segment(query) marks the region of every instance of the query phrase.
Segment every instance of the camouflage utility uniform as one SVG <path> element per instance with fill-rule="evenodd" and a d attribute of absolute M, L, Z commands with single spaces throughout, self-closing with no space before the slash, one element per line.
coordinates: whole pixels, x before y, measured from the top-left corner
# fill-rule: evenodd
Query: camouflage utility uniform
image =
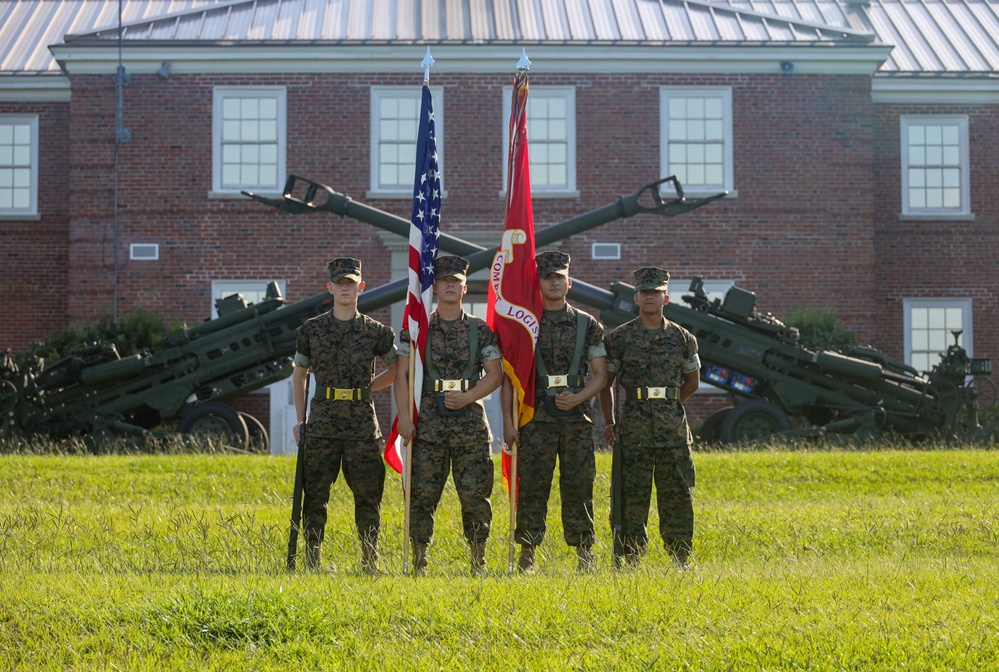
<path fill-rule="evenodd" d="M 545 537 L 548 502 L 557 458 L 559 465 L 562 520 L 565 541 L 569 546 L 590 548 L 594 540 L 593 507 L 593 485 L 596 473 L 590 407 L 586 402 L 566 411 L 558 411 L 549 392 L 565 390 L 578 391 L 583 383 L 570 369 L 575 353 L 579 315 L 583 316 L 585 333 L 583 358 L 579 378 L 585 373 L 585 362 L 605 355 L 602 325 L 593 317 L 567 304 L 565 310 L 543 312 L 536 349 L 549 375 L 570 375 L 570 387 L 553 390 L 547 390 L 548 380 L 539 377 L 535 386 L 535 411 L 533 419 L 520 429 L 518 499 L 516 537 L 518 543 L 534 546 L 540 545 Z"/>
<path fill-rule="evenodd" d="M 620 537 L 615 540 L 615 555 L 640 556 L 648 547 L 647 525 L 653 480 L 655 481 L 661 535 L 668 551 L 676 558 L 684 561 L 691 548 L 694 523 L 691 490 L 695 484 L 695 473 L 691 453 L 692 438 L 684 408 L 679 399 L 637 398 L 638 390 L 667 386 L 679 390 L 683 383 L 683 374 L 699 370 L 697 339 L 684 328 L 664 318 L 660 329 L 647 329 L 637 317 L 605 336 L 608 372 L 616 372 L 625 396 L 620 424 L 622 492 L 622 528 Z"/>
<path fill-rule="evenodd" d="M 426 546 L 431 540 L 434 530 L 434 517 L 451 469 L 461 507 L 464 536 L 471 545 L 484 544 L 490 533 L 492 515 L 490 497 L 493 488 L 494 468 L 490 451 L 492 436 L 481 399 L 468 405 L 460 415 L 446 418 L 439 412 L 433 379 L 424 379 L 412 460 L 411 526 L 410 533 L 415 544 Z M 483 320 L 464 313 L 455 321 L 444 321 L 435 311 L 429 321 L 427 357 L 431 359 L 442 380 L 459 380 L 470 359 L 469 326 L 477 330 L 477 348 L 469 387 L 480 378 L 484 362 L 501 358 L 496 336 Z M 408 331 L 403 329 L 400 336 L 400 355 L 409 357 L 410 341 Z M 429 373 L 429 364 L 424 368 Z"/>
<path fill-rule="evenodd" d="M 380 525 L 380 511 L 385 475 L 380 430 L 370 394 L 370 386 L 374 376 L 374 358 L 378 356 L 387 367 L 396 360 L 393 329 L 359 312 L 349 321 L 338 320 L 329 312 L 310 319 L 298 329 L 295 365 L 312 371 L 317 383 L 306 430 L 303 526 L 309 545 L 321 545 L 325 531 L 330 490 L 342 467 L 345 479 L 354 496 L 356 529 L 365 550 L 369 552 L 377 547 Z M 336 389 L 353 391 L 353 400 L 336 400 Z"/>

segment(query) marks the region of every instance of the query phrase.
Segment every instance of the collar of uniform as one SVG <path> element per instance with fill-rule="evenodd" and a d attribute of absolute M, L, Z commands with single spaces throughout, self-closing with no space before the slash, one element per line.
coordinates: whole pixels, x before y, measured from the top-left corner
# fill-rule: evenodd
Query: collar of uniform
<path fill-rule="evenodd" d="M 651 332 L 663 332 L 667 327 L 669 323 L 665 316 L 661 316 L 660 321 L 661 319 L 659 327 L 650 329 L 645 327 L 644 323 L 641 322 L 641 317 L 637 318 L 639 327 L 646 331 Z"/>
<path fill-rule="evenodd" d="M 338 320 L 333 313 L 333 308 L 328 313 L 331 320 L 335 323 L 337 322 L 346 324 L 352 327 L 356 324 L 357 320 L 361 317 L 361 313 L 356 310 L 353 316 L 348 320 Z"/>
<path fill-rule="evenodd" d="M 558 310 L 543 310 L 542 317 L 546 318 L 550 321 L 555 323 L 572 321 L 575 322 L 576 311 L 570 304 L 566 303 L 564 307 Z"/>
<path fill-rule="evenodd" d="M 460 317 L 453 321 L 444 320 L 436 310 L 432 314 L 430 318 L 429 325 L 433 327 L 442 328 L 446 324 L 454 324 L 456 325 L 465 323 L 467 319 L 467 315 L 463 309 L 462 309 Z"/>

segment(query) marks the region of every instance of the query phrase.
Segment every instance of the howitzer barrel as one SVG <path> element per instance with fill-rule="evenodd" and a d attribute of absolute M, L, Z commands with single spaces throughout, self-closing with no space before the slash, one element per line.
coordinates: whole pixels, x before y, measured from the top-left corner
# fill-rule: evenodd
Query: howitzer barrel
<path fill-rule="evenodd" d="M 85 385 L 99 385 L 110 381 L 137 376 L 144 370 L 146 364 L 144 359 L 139 355 L 132 356 L 111 362 L 92 366 L 82 370 L 80 378 Z"/>
<path fill-rule="evenodd" d="M 853 358 L 829 351 L 825 351 L 814 354 L 813 361 L 826 371 L 830 373 L 840 375 L 849 379 L 866 383 L 876 383 L 882 380 L 884 373 L 883 368 L 878 364 Z"/>
<path fill-rule="evenodd" d="M 688 212 L 727 195 L 725 191 L 707 198 L 687 199 L 678 180 L 673 176 L 645 185 L 630 195 L 618 198 L 615 202 L 546 228 L 535 231 L 536 247 L 546 246 L 578 233 L 594 228 L 615 220 L 643 213 L 672 216 Z M 327 186 L 292 174 L 287 180 L 281 200 L 246 192 L 242 192 L 253 199 L 292 214 L 325 211 L 351 217 L 408 238 L 413 224 L 405 219 L 353 200 Z M 469 272 L 486 269 L 492 262 L 499 247 L 485 248 L 443 233 L 439 239 L 440 250 L 466 257 L 470 263 Z M 366 291 L 359 296 L 358 309 L 369 312 L 405 299 L 408 283 L 407 279 L 400 279 Z M 676 198 L 664 198 L 661 187 L 669 182 L 676 194 Z M 569 298 L 583 298 L 580 294 L 586 290 L 583 286 L 575 287 L 580 281 L 575 281 Z M 608 303 L 605 297 L 600 303 Z"/>

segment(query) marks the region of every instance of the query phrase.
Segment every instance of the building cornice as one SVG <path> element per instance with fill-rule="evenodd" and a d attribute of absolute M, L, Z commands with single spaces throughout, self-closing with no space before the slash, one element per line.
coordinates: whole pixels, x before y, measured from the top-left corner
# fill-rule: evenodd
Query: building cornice
<path fill-rule="evenodd" d="M 874 103 L 889 104 L 897 103 L 912 104 L 966 104 L 970 105 L 987 104 L 999 104 L 999 78 L 992 74 L 949 76 L 932 75 L 890 76 L 874 76 L 872 83 L 872 99 Z"/>
<path fill-rule="evenodd" d="M 783 72 L 793 74 L 873 74 L 892 50 L 890 45 L 794 44 L 694 44 L 632 45 L 615 43 L 603 45 L 527 45 L 533 73 L 586 73 L 771 74 Z M 155 73 L 168 61 L 173 74 L 406 73 L 423 71 L 418 67 L 426 51 L 426 44 L 217 44 L 162 42 L 124 45 L 121 61 L 132 74 Z M 509 73 L 515 70 L 523 44 L 432 45 L 435 62 L 433 73 Z M 74 74 L 114 74 L 118 63 L 118 47 L 107 44 L 71 42 L 49 47 L 65 73 Z"/>
<path fill-rule="evenodd" d="M 70 82 L 68 76 L 51 74 L 37 75 L 14 75 L 0 76 L 0 102 L 66 102 L 70 100 L 71 94 Z"/>

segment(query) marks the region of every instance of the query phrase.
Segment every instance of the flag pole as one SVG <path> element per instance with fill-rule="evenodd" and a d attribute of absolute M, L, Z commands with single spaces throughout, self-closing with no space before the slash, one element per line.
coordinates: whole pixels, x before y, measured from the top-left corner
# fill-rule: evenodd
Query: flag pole
<path fill-rule="evenodd" d="M 515 535 L 518 498 L 518 456 L 519 450 L 518 441 L 514 441 L 509 447 L 510 457 L 510 478 L 509 482 L 510 512 L 508 554 L 508 572 L 513 574 L 516 550 L 516 540 Z M 519 432 L 520 424 L 518 398 L 515 390 L 511 402 L 514 421 L 517 425 Z"/>
<path fill-rule="evenodd" d="M 403 562 L 403 574 L 408 576 L 410 568 L 409 557 L 409 549 L 411 518 L 411 504 L 412 486 L 411 482 L 412 470 L 412 458 L 414 437 L 406 441 L 403 471 L 404 517 Z M 415 353 L 411 351 L 416 347 L 411 339 L 410 346 L 411 350 L 408 365 L 408 395 L 409 411 L 412 419 L 412 410 L 414 403 Z"/>
<path fill-rule="evenodd" d="M 518 441 L 514 441 L 509 448 L 510 452 L 510 514 L 508 560 L 508 572 L 513 573 L 516 550 L 516 540 L 515 535 L 518 504 L 518 476 L 519 448 Z M 525 74 L 530 69 L 531 63 L 526 54 L 526 48 L 522 48 L 522 54 L 517 64 L 518 73 Z M 516 392 L 512 395 L 513 417 L 519 432 L 520 427 L 519 404 L 518 396 Z M 508 185 L 508 191 L 512 189 L 512 185 Z M 512 131 L 510 141 L 513 142 Z M 508 179 L 512 179 L 512 174 Z"/>
<path fill-rule="evenodd" d="M 403 566 L 403 574 L 409 574 L 409 548 L 411 523 L 412 471 L 412 459 L 414 437 L 406 442 L 403 470 L 404 513 Z M 419 346 L 410 339 L 410 354 L 408 362 L 408 399 L 410 414 L 413 418 L 413 408 L 415 404 L 419 404 L 420 400 L 415 398 L 415 357 L 419 355 L 414 350 Z M 432 57 L 428 46 L 420 67 L 424 68 L 423 86 L 429 86 L 430 70 L 435 61 Z M 418 171 L 422 168 L 417 166 Z"/>

